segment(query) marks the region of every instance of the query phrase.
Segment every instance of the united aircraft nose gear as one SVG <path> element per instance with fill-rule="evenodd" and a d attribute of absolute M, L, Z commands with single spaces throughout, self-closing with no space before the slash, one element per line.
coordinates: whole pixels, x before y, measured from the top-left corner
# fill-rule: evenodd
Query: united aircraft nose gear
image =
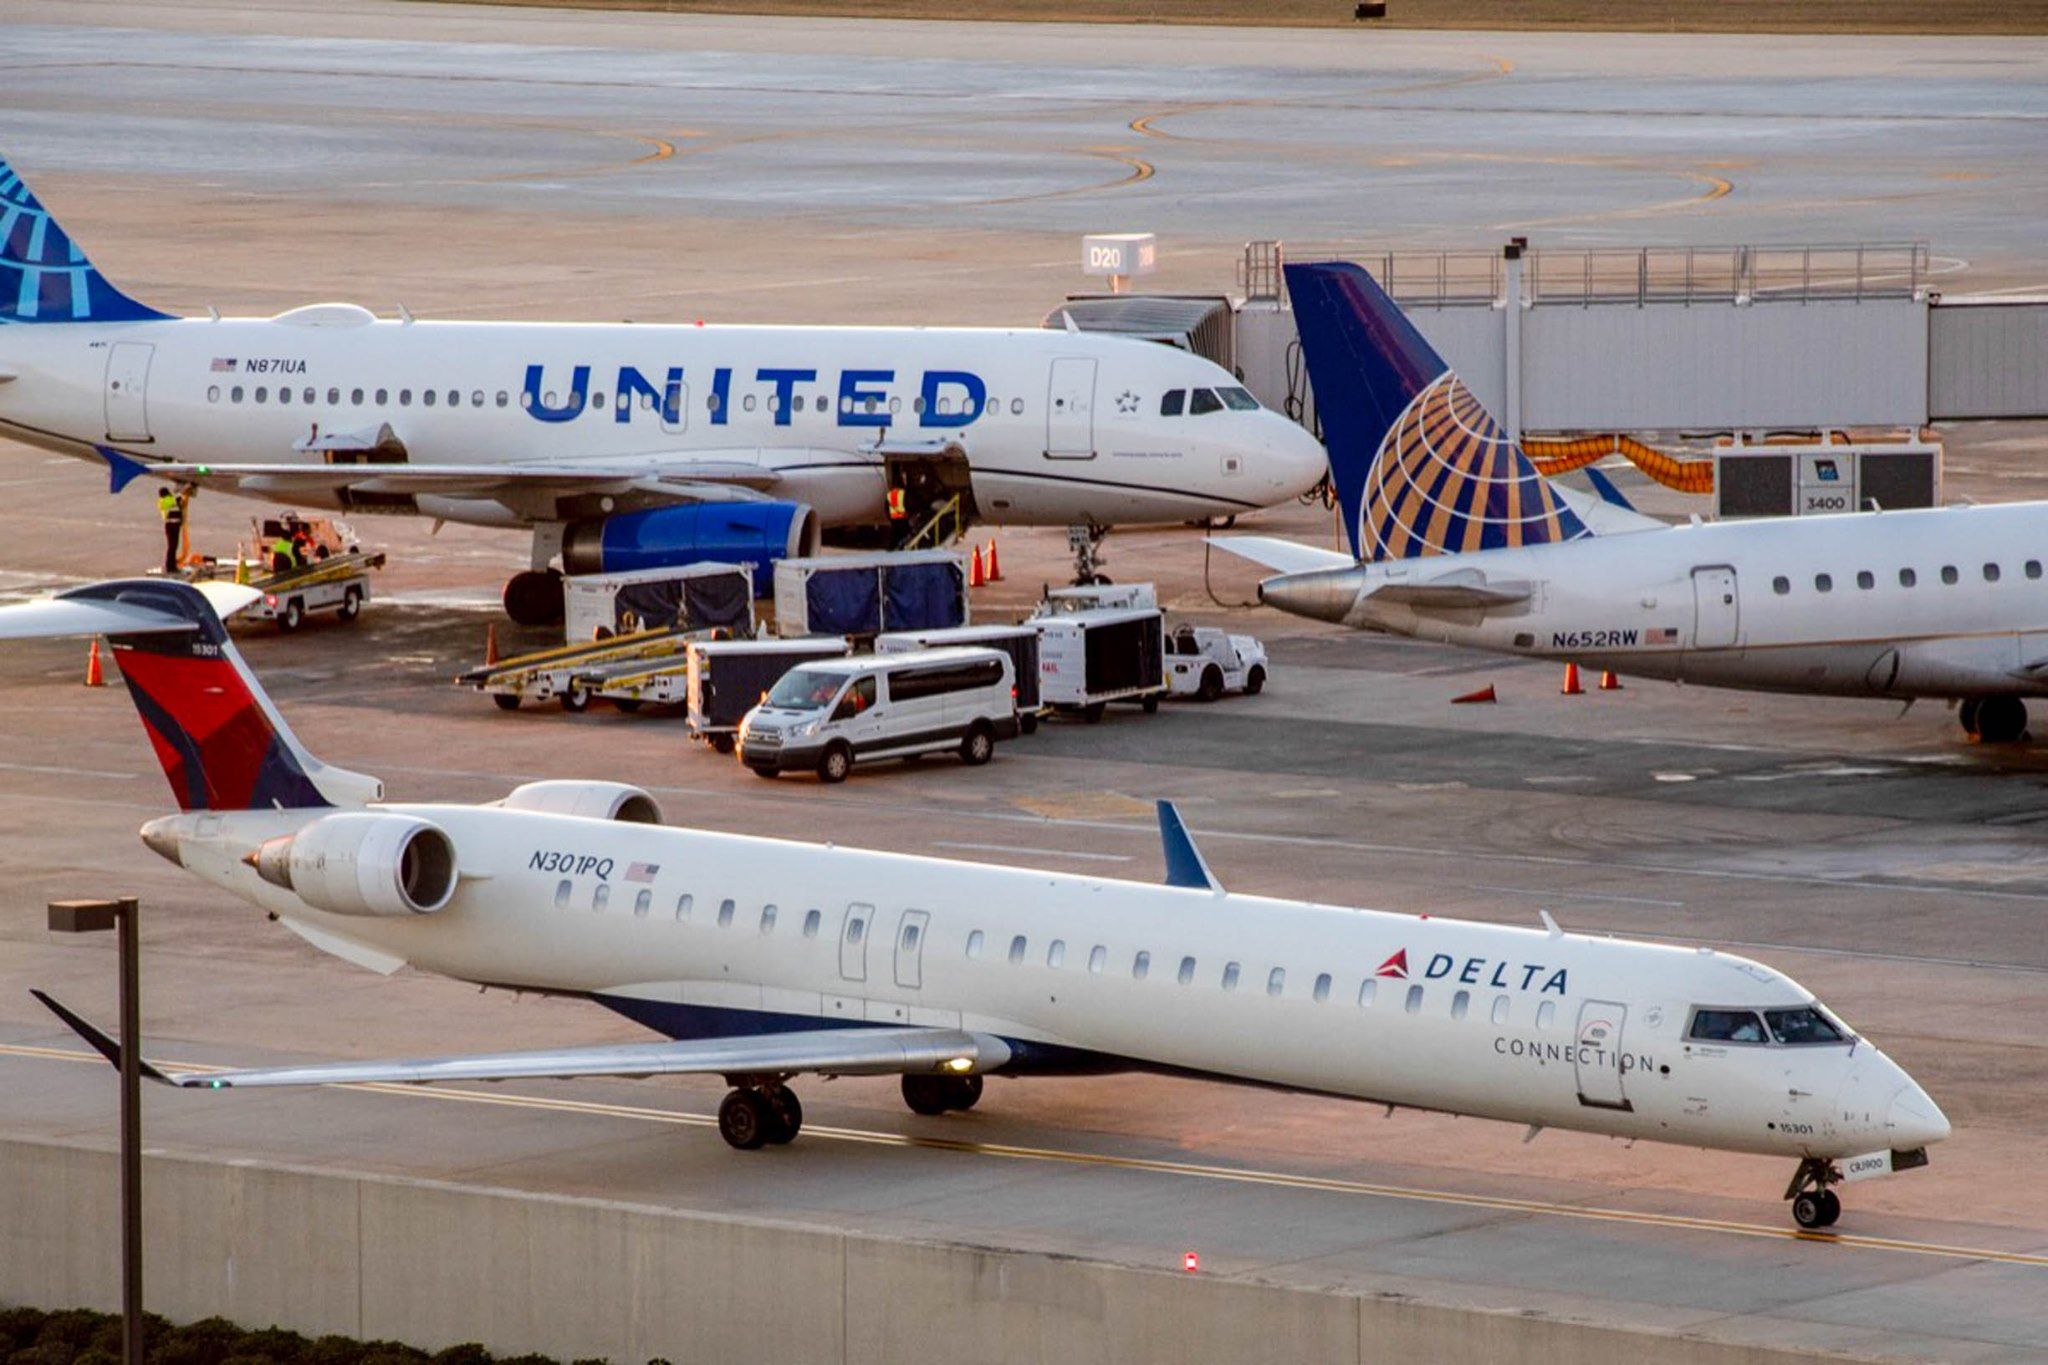
<path fill-rule="evenodd" d="M 1787 1189 L 1786 1198 L 1791 1201 L 1793 1219 L 1802 1229 L 1815 1230 L 1831 1226 L 1838 1220 L 1841 1212 L 1841 1203 L 1838 1195 L 1829 1187 L 1842 1181 L 1842 1174 L 1831 1160 L 1809 1157 L 1802 1161 Z"/>
<path fill-rule="evenodd" d="M 1108 527 L 1091 522 L 1068 527 L 1069 548 L 1074 557 L 1075 571 L 1073 582 L 1075 586 L 1105 585 L 1112 582 L 1101 569 L 1105 562 L 1099 553 L 1099 548 L 1109 531 Z"/>

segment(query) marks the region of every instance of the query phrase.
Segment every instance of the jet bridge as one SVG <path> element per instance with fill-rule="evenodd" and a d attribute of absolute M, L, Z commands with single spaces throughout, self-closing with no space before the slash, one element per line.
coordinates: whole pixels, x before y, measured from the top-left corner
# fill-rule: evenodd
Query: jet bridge
<path fill-rule="evenodd" d="M 1916 429 L 1932 421 L 2048 416 L 2048 298 L 1942 298 L 1937 286 L 1947 264 L 1924 243 L 1705 248 L 1545 249 L 1514 242 L 1503 249 L 1425 252 L 1368 251 L 1336 244 L 1251 242 L 1240 263 L 1233 366 L 1260 400 L 1315 428 L 1313 404 L 1280 269 L 1282 259 L 1352 259 L 1370 269 L 1426 337 L 1511 432 L 1757 432 L 1872 427 Z"/>

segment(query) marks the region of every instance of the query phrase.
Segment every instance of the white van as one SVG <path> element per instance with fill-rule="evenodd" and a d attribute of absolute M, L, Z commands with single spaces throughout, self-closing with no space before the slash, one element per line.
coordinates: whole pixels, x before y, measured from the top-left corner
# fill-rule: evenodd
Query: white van
<path fill-rule="evenodd" d="M 1018 734 L 1013 663 L 1007 653 L 989 648 L 948 648 L 814 661 L 791 669 L 742 721 L 737 744 L 741 761 L 763 778 L 798 769 L 814 769 L 825 783 L 843 782 L 855 762 L 889 757 L 908 758 L 952 748 L 970 766 L 988 762 L 997 740 L 1010 740 Z"/>

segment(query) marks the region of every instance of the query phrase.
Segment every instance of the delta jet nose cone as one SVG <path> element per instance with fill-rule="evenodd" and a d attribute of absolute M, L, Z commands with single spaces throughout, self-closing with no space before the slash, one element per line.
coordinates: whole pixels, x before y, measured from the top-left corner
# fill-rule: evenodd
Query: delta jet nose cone
<path fill-rule="evenodd" d="M 179 816 L 164 816 L 144 824 L 139 831 L 140 837 L 148 848 L 173 864 L 182 865 L 177 824 Z"/>
<path fill-rule="evenodd" d="M 1909 1150 L 1946 1139 L 1951 1134 L 1951 1125 L 1939 1107 L 1917 1084 L 1909 1083 L 1893 1097 L 1887 1112 L 1886 1123 L 1894 1149 Z"/>
<path fill-rule="evenodd" d="M 1356 602 L 1360 586 L 1358 571 L 1351 567 L 1281 575 L 1263 580 L 1259 586 L 1260 601 L 1283 611 L 1308 618 L 1343 623 Z"/>

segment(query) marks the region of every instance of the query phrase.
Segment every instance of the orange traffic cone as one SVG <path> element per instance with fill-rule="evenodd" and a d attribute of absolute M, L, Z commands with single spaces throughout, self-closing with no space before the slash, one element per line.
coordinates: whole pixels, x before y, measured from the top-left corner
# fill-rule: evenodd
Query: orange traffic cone
<path fill-rule="evenodd" d="M 1493 703 L 1497 702 L 1495 687 L 1490 684 L 1484 688 L 1452 698 L 1451 704 L 1464 704 Z"/>
<path fill-rule="evenodd" d="M 89 655 L 85 681 L 87 687 L 101 687 L 105 685 L 103 672 L 99 637 L 95 636 L 92 640 Z"/>
<path fill-rule="evenodd" d="M 996 541 L 992 537 L 987 546 L 987 569 L 986 576 L 988 583 L 1001 582 L 1003 577 L 1000 569 Z"/>
<path fill-rule="evenodd" d="M 1599 690 L 1622 690 L 1622 686 L 1616 674 L 1611 670 L 1603 670 L 1598 683 Z"/>
<path fill-rule="evenodd" d="M 977 546 L 973 550 L 969 584 L 969 588 L 977 588 L 985 586 L 987 579 L 985 573 L 983 553 L 981 547 Z"/>
<path fill-rule="evenodd" d="M 500 659 L 496 634 L 495 621 L 487 624 L 487 633 L 484 662 L 484 666 L 489 667 L 497 664 Z"/>
<path fill-rule="evenodd" d="M 1567 662 L 1561 694 L 1570 696 L 1583 694 L 1578 665 L 1574 662 Z"/>

